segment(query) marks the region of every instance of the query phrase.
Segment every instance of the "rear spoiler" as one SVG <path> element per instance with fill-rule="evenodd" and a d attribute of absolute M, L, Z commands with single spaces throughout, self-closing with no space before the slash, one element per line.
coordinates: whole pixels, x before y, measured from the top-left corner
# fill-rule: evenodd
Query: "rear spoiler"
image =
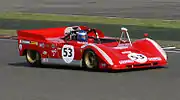
<path fill-rule="evenodd" d="M 17 39 L 19 40 L 20 39 L 31 40 L 35 40 L 46 41 L 46 39 L 43 35 L 39 34 L 38 34 L 27 32 L 23 30 L 17 30 Z"/>

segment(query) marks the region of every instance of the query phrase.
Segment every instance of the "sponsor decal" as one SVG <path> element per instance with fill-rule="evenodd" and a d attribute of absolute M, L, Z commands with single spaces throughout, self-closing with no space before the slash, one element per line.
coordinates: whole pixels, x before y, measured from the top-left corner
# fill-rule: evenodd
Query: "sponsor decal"
<path fill-rule="evenodd" d="M 153 58 L 148 58 L 149 61 L 158 61 L 163 60 L 159 57 L 151 57 Z"/>
<path fill-rule="evenodd" d="M 75 54 L 74 49 L 75 48 L 71 45 L 64 45 L 62 48 L 62 56 L 63 60 L 67 63 L 71 63 L 74 59 L 74 54 L 75 56 L 74 52 Z"/>
<path fill-rule="evenodd" d="M 56 49 L 61 50 L 61 48 L 59 47 Z"/>
<path fill-rule="evenodd" d="M 30 41 L 24 40 L 20 40 L 20 43 L 25 44 L 30 44 Z"/>
<path fill-rule="evenodd" d="M 29 43 L 33 45 L 38 45 L 38 42 L 32 41 Z"/>
<path fill-rule="evenodd" d="M 47 51 L 43 51 L 43 55 L 47 55 Z"/>
<path fill-rule="evenodd" d="M 127 43 L 121 43 L 123 44 L 118 44 L 119 47 L 124 46 L 122 47 L 127 47 L 131 44 Z"/>
<path fill-rule="evenodd" d="M 60 43 L 64 43 L 65 41 L 61 39 L 59 39 L 58 42 Z"/>
<path fill-rule="evenodd" d="M 118 44 L 118 46 L 113 48 L 117 49 L 124 49 L 129 47 L 131 45 L 129 43 L 126 43 L 122 44 Z"/>
<path fill-rule="evenodd" d="M 42 58 L 42 62 L 48 62 L 48 59 L 46 58 Z"/>
<path fill-rule="evenodd" d="M 119 46 L 117 47 L 129 47 L 130 43 L 121 43 L 117 45 Z"/>
<path fill-rule="evenodd" d="M 122 54 L 128 54 L 133 52 L 130 51 L 126 51 L 122 52 Z"/>
<path fill-rule="evenodd" d="M 38 45 L 38 42 L 25 40 L 20 40 L 20 43 L 25 44 L 29 44 Z"/>
<path fill-rule="evenodd" d="M 89 42 L 83 42 L 77 41 L 77 43 L 82 44 L 87 44 Z"/>
<path fill-rule="evenodd" d="M 55 44 L 52 44 L 51 47 L 54 48 L 55 48 Z"/>
<path fill-rule="evenodd" d="M 135 61 L 131 60 L 122 60 L 118 62 L 121 64 L 133 63 Z"/>
<path fill-rule="evenodd" d="M 57 37 L 55 38 L 47 38 L 48 41 L 57 42 L 62 43 L 66 42 L 62 39 L 59 39 L 62 37 Z"/>
<path fill-rule="evenodd" d="M 39 47 L 40 47 L 44 48 L 45 46 L 45 44 L 43 43 L 39 43 Z"/>
<path fill-rule="evenodd" d="M 129 55 L 128 53 L 128 58 L 139 63 L 144 63 L 148 60 L 146 56 L 142 54 L 134 53 L 130 53 Z"/>
<path fill-rule="evenodd" d="M 106 63 L 102 63 L 101 65 L 102 67 L 106 67 Z"/>
<path fill-rule="evenodd" d="M 44 45 L 48 48 L 51 46 L 48 44 Z"/>
<path fill-rule="evenodd" d="M 52 54 L 52 56 L 55 56 L 57 52 L 56 48 L 55 50 L 51 50 Z"/>
<path fill-rule="evenodd" d="M 22 50 L 22 44 L 19 44 L 19 49 Z"/>

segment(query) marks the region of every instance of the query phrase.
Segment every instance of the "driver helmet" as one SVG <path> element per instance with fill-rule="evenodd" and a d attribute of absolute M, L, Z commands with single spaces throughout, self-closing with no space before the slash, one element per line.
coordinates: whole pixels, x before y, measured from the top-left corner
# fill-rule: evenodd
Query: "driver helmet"
<path fill-rule="evenodd" d="M 86 42 L 87 40 L 87 32 L 83 30 L 81 30 L 77 32 L 77 41 Z"/>

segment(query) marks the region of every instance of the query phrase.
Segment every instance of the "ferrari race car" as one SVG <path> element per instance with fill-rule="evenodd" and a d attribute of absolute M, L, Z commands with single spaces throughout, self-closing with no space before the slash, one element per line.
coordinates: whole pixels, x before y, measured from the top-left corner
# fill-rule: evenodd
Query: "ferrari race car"
<path fill-rule="evenodd" d="M 27 63 L 32 66 L 37 66 L 48 63 L 53 64 L 57 64 L 78 65 L 83 68 L 96 69 L 105 69 L 118 70 L 125 69 L 142 68 L 157 67 L 162 66 L 162 67 L 167 65 L 167 55 L 163 49 L 153 40 L 147 37 L 142 38 L 137 40 L 133 42 L 130 39 L 127 28 L 122 27 L 120 31 L 120 37 L 118 38 L 113 37 L 105 36 L 102 31 L 98 30 L 99 29 L 90 28 L 86 26 L 69 26 L 71 27 L 65 26 L 67 27 L 49 28 L 42 29 L 22 30 L 17 30 L 18 38 L 18 48 L 20 56 L 26 56 Z"/>

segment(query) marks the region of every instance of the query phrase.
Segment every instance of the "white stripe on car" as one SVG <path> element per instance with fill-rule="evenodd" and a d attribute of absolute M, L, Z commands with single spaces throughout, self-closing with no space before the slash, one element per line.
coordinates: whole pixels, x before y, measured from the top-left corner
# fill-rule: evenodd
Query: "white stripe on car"
<path fill-rule="evenodd" d="M 97 46 L 93 44 L 88 44 L 84 45 L 80 48 L 83 48 L 87 46 L 91 46 L 97 49 L 101 54 L 108 62 L 110 65 L 113 65 L 113 62 L 111 58 L 101 49 Z"/>
<path fill-rule="evenodd" d="M 154 41 L 152 39 L 146 38 L 146 40 L 150 41 L 158 50 L 163 56 L 165 59 L 166 61 L 167 59 L 167 55 L 163 49 Z"/>

